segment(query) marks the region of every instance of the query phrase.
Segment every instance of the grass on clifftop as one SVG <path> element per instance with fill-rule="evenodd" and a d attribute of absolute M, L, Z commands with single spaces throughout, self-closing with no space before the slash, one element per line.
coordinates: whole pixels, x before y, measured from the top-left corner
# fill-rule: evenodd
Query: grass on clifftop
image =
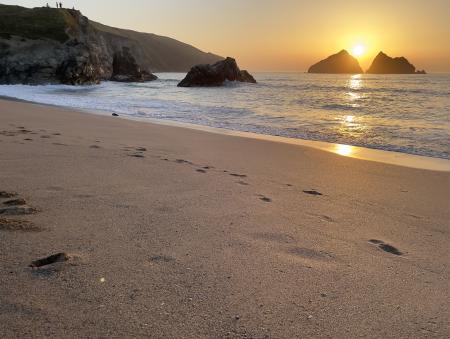
<path fill-rule="evenodd" d="M 66 33 L 67 23 L 64 9 L 48 8 L 45 7 L 29 9 L 18 6 L 0 5 L 0 38 L 8 38 L 13 35 L 31 39 L 49 39 L 61 42 L 67 41 L 69 37 Z"/>

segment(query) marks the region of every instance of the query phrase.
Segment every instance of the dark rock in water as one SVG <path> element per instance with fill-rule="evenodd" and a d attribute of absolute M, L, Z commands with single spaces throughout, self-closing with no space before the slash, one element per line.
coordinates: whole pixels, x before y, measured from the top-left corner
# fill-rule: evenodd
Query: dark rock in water
<path fill-rule="evenodd" d="M 117 117 L 120 115 L 116 113 L 112 113 L 112 116 Z"/>
<path fill-rule="evenodd" d="M 123 46 L 122 51 L 115 52 L 113 59 L 113 71 L 111 81 L 124 82 L 140 82 L 156 80 L 157 78 L 156 76 L 147 71 L 142 71 L 137 64 L 135 59 L 131 53 L 129 48 Z"/>
<path fill-rule="evenodd" d="M 382 52 L 380 52 L 375 58 L 370 67 L 367 71 L 367 73 L 372 74 L 426 74 L 425 70 L 416 72 L 415 66 L 410 63 L 406 58 L 402 57 L 397 57 L 393 58 L 389 56 Z"/>
<path fill-rule="evenodd" d="M 359 64 L 358 60 L 349 54 L 346 50 L 339 51 L 339 53 L 332 55 L 325 59 L 315 64 L 309 68 L 308 73 L 318 73 L 341 74 L 360 74 L 364 73 L 362 69 Z"/>
<path fill-rule="evenodd" d="M 246 71 L 241 71 L 238 66 L 235 59 L 229 57 L 224 60 L 218 62 L 212 65 L 197 65 L 193 67 L 182 81 L 177 85 L 180 87 L 196 87 L 207 86 L 211 87 L 223 85 L 225 81 L 236 81 L 241 82 L 256 83 L 256 80 Z"/>

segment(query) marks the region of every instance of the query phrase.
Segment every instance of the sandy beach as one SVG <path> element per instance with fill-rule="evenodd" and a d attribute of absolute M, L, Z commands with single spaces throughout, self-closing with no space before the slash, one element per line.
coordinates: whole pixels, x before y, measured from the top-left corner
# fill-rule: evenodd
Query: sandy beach
<path fill-rule="evenodd" d="M 54 337 L 111 338 L 319 338 L 376 337 L 381 338 L 450 337 L 450 172 L 424 170 L 350 158 L 303 146 L 219 134 L 179 127 L 146 123 L 0 99 L 0 227 L 0 338 Z M 40 267 L 28 267 L 32 262 L 56 253 L 65 253 L 68 260 Z"/>

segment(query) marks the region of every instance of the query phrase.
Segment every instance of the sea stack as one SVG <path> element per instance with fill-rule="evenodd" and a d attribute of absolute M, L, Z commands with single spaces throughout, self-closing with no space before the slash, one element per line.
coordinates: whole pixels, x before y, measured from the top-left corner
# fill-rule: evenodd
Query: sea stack
<path fill-rule="evenodd" d="M 222 86 L 225 81 L 232 81 L 252 83 L 256 83 L 256 81 L 251 74 L 244 70 L 240 70 L 235 59 L 229 57 L 212 65 L 197 65 L 192 68 L 185 77 L 178 85 L 178 87 L 215 87 Z"/>
<path fill-rule="evenodd" d="M 362 69 L 359 64 L 358 60 L 349 54 L 346 50 L 339 51 L 339 53 L 332 55 L 325 59 L 315 64 L 309 68 L 308 73 L 318 73 L 341 74 L 359 74 L 364 73 Z"/>
<path fill-rule="evenodd" d="M 417 71 L 416 70 L 415 66 L 410 63 L 405 57 L 397 57 L 393 58 L 389 56 L 382 52 L 380 52 L 375 58 L 370 67 L 366 73 L 373 74 L 426 74 L 425 70 Z"/>

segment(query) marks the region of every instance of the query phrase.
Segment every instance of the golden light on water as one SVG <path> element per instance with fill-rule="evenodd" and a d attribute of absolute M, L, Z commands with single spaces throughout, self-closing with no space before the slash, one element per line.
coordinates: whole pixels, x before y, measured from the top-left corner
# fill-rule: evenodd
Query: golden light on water
<path fill-rule="evenodd" d="M 351 156 L 354 152 L 354 147 L 349 145 L 341 145 L 339 144 L 335 146 L 334 152 L 340 155 L 345 156 Z"/>

